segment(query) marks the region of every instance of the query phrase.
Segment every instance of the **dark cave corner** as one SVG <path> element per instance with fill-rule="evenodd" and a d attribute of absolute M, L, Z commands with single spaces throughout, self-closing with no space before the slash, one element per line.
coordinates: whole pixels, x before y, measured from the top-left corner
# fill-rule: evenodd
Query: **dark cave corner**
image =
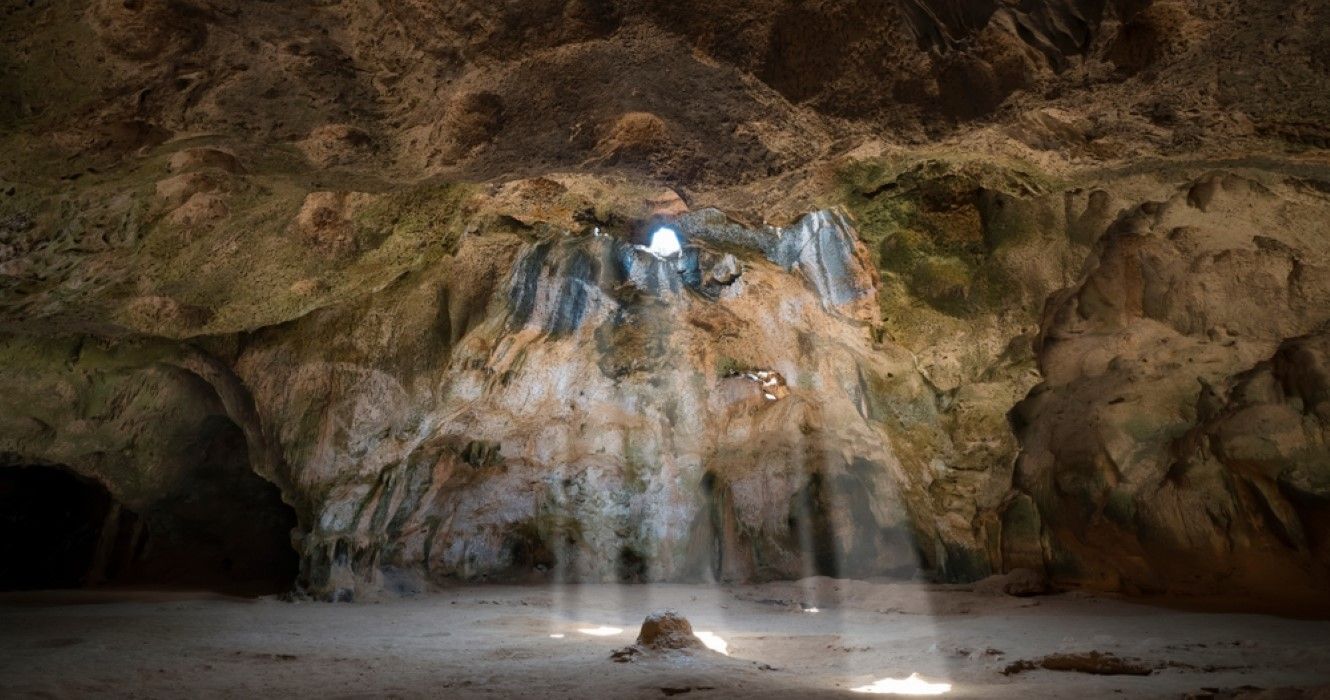
<path fill-rule="evenodd" d="M 118 501 L 102 484 L 61 467 L 22 465 L 0 466 L 0 586 L 0 591 L 55 589 L 154 589 L 207 590 L 230 595 L 255 596 L 289 591 L 297 576 L 298 558 L 290 543 L 290 531 L 296 524 L 295 511 L 281 501 L 277 488 L 247 470 L 239 480 L 233 471 L 223 483 L 191 482 L 182 489 L 186 494 L 133 509 Z M 200 472 L 209 472 L 207 460 L 237 456 L 230 450 L 208 450 Z"/>

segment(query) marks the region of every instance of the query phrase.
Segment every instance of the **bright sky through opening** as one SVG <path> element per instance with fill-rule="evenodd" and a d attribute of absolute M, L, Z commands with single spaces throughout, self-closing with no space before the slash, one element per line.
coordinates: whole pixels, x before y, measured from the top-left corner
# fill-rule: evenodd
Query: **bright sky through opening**
<path fill-rule="evenodd" d="M 649 246 L 647 250 L 658 257 L 665 258 L 675 256 L 681 253 L 682 247 L 676 231 L 667 227 L 662 227 L 653 232 Z"/>

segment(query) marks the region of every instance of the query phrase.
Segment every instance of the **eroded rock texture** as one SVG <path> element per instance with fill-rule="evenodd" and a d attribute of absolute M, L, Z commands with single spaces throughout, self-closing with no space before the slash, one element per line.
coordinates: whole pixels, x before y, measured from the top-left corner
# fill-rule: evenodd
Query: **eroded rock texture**
<path fill-rule="evenodd" d="M 1015 482 L 1032 496 L 1049 534 L 1050 559 L 1063 576 L 1145 591 L 1163 591 L 1178 583 L 1214 593 L 1253 592 L 1274 596 L 1325 579 L 1325 478 L 1330 474 L 1319 416 L 1322 337 L 1330 308 L 1330 276 L 1322 246 L 1325 230 L 1310 210 L 1322 210 L 1323 202 L 1297 202 L 1307 191 L 1296 181 L 1273 187 L 1233 175 L 1210 174 L 1164 200 L 1125 212 L 1101 239 L 1084 281 L 1050 299 L 1038 350 L 1044 380 L 1013 414 L 1023 446 Z M 1279 219 L 1290 206 L 1307 209 L 1308 220 Z"/>
<path fill-rule="evenodd" d="M 493 276 L 423 274 L 402 280 L 352 312 L 323 312 L 250 339 L 237 372 L 255 392 L 258 410 L 288 446 L 287 462 L 304 465 L 297 488 L 318 496 L 317 520 L 305 540 L 311 586 L 353 588 L 366 584 L 419 587 L 430 579 L 529 576 L 546 571 L 569 580 L 746 579 L 915 569 L 912 508 L 930 508 L 918 465 L 906 466 L 891 450 L 888 421 L 870 409 L 865 386 L 898 374 L 902 402 L 932 403 L 906 355 L 873 347 L 875 273 L 843 214 L 819 211 L 787 229 L 750 230 L 727 222 L 716 212 L 699 212 L 677 221 L 688 242 L 684 255 L 666 260 L 598 229 L 462 237 L 455 266 L 493 266 Z M 385 348 L 397 359 L 383 366 Z"/>
<path fill-rule="evenodd" d="M 59 470 L 85 481 L 15 477 L 8 484 L 93 484 L 108 551 L 125 552 L 116 507 L 143 524 L 121 568 L 141 580 L 171 578 L 161 562 L 188 560 L 195 579 L 290 577 L 290 558 L 300 559 L 297 588 L 328 599 L 417 590 L 454 579 L 747 580 L 822 574 L 970 579 L 1018 569 L 1032 581 L 1151 594 L 1205 594 L 1271 602 L 1327 599 L 1328 457 L 1325 450 L 1326 233 L 1330 210 L 1330 13 L 1311 0 L 795 1 L 650 3 L 627 0 L 282 2 L 67 0 L 0 7 L 0 465 Z M 660 225 L 682 234 L 683 254 L 662 260 L 643 249 Z"/>
<path fill-rule="evenodd" d="M 63 574 L 42 584 L 54 588 L 103 583 L 127 584 L 162 583 L 244 591 L 283 590 L 298 568 L 290 540 L 297 514 L 282 502 L 280 490 L 262 477 L 279 480 L 282 476 L 265 470 L 264 439 L 253 432 L 252 409 L 229 371 L 203 354 L 148 341 L 109 344 L 90 339 L 35 339 L 6 337 L 2 348 L 9 368 L 0 379 L 6 402 L 0 440 L 0 467 L 12 507 L 6 509 L 5 548 L 41 553 L 38 561 L 11 560 L 5 587 L 29 577 L 41 582 L 47 572 L 28 568 L 45 561 Z M 65 499 L 71 504 L 69 511 L 48 525 L 41 522 Z M 77 474 L 97 487 L 83 488 L 69 475 L 42 475 L 52 471 Z M 64 494 L 52 479 L 70 479 Z"/>

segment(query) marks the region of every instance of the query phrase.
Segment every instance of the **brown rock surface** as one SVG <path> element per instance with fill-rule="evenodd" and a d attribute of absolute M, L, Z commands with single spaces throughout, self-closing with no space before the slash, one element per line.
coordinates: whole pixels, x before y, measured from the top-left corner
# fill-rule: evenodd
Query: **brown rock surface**
<path fill-rule="evenodd" d="M 1010 675 L 1040 668 L 1051 671 L 1085 673 L 1089 674 L 1114 676 L 1118 675 L 1145 676 L 1151 675 L 1158 667 L 1136 659 L 1123 658 L 1110 653 L 1092 651 L 1083 653 L 1072 653 L 1052 654 L 1034 661 L 1018 661 L 1007 666 L 1003 671 L 1004 675 Z"/>
<path fill-rule="evenodd" d="M 0 18 L 0 351 L 8 393 L 30 398 L 0 406 L 0 452 L 17 465 L 58 465 L 98 481 L 125 505 L 179 507 L 173 476 L 194 475 L 180 442 L 224 418 L 243 435 L 227 467 L 269 482 L 297 512 L 301 586 L 321 597 L 412 590 L 457 579 L 717 580 L 894 575 L 970 581 L 1017 569 L 1053 586 L 1303 604 L 1330 591 L 1327 428 L 1330 178 L 1330 12 L 1322 3 L 1150 0 L 647 3 L 634 0 L 300 3 L 100 1 L 7 4 Z M 663 260 L 636 245 L 665 222 L 682 234 L 684 254 Z M 143 375 L 167 389 L 139 398 L 119 383 Z M 124 345 L 109 367 L 77 350 Z M 177 432 L 146 429 L 167 412 L 186 422 Z M 177 373 L 184 356 L 213 368 Z M 211 529 L 244 528 L 218 513 Z"/>
<path fill-rule="evenodd" d="M 695 636 L 689 621 L 677 612 L 668 610 L 649 614 L 643 623 L 636 643 L 643 648 L 658 650 L 703 649 L 702 642 Z"/>
<path fill-rule="evenodd" d="M 347 164 L 363 158 L 373 152 L 373 138 L 363 130 L 353 126 L 344 124 L 328 124 L 316 128 L 304 139 L 297 144 L 303 153 L 315 164 L 321 167 L 327 167 Z"/>
<path fill-rule="evenodd" d="M 1315 377 L 1319 371 L 1318 331 L 1327 320 L 1330 278 L 1314 217 L 1295 223 L 1280 216 L 1301 189 L 1295 184 L 1264 184 L 1231 175 L 1210 175 L 1180 189 L 1166 201 L 1150 203 L 1120 218 L 1102 239 L 1084 282 L 1051 298 L 1038 347 L 1043 381 L 1013 414 L 1023 448 L 1015 483 L 1035 498 L 1053 551 L 1054 576 L 1078 583 L 1146 592 L 1177 591 L 1312 597 L 1326 575 L 1321 487 L 1329 462 L 1318 456 Z"/>

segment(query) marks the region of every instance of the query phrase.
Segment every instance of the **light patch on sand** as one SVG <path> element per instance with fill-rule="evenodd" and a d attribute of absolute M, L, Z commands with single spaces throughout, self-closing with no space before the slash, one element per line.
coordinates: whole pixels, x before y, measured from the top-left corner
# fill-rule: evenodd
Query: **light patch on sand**
<path fill-rule="evenodd" d="M 941 695 L 951 691 L 951 683 L 934 683 L 923 680 L 917 673 L 913 673 L 909 677 L 904 679 L 886 678 L 878 680 L 872 684 L 851 689 L 852 692 L 870 694 L 907 695 L 913 696 L 936 695 Z"/>
<path fill-rule="evenodd" d="M 552 634 L 549 634 L 550 638 L 557 639 L 561 639 L 565 637 L 565 635 L 561 633 L 556 633 Z"/>
<path fill-rule="evenodd" d="M 621 634 L 625 631 L 621 628 L 605 626 L 601 625 L 593 628 L 583 628 L 577 630 L 580 633 L 593 636 L 613 636 Z"/>
<path fill-rule="evenodd" d="M 720 654 L 728 656 L 728 643 L 724 639 L 712 632 L 708 631 L 695 631 L 695 635 L 707 648 Z"/>

